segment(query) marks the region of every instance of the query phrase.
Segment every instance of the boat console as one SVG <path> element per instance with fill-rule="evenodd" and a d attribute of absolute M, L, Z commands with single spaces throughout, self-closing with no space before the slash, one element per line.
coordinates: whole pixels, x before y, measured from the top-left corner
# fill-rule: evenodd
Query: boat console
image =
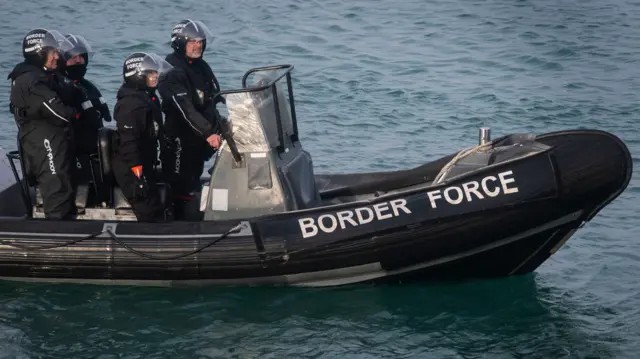
<path fill-rule="evenodd" d="M 250 69 L 242 79 L 242 89 L 220 92 L 225 99 L 229 114 L 223 135 L 225 141 L 221 148 L 211 171 L 210 183 L 203 188 L 203 208 L 205 220 L 221 220 L 244 219 L 269 214 L 309 208 L 320 204 L 320 197 L 315 183 L 313 165 L 311 156 L 303 147 L 299 139 L 291 79 L 292 65 L 281 65 Z M 247 86 L 247 78 L 255 73 L 263 76 L 252 85 Z M 286 85 L 288 97 L 282 89 Z"/>

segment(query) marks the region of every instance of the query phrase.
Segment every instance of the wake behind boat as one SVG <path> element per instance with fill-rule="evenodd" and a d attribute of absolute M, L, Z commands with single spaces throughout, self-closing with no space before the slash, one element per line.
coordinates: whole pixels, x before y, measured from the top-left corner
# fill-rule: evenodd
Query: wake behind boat
<path fill-rule="evenodd" d="M 250 69 L 242 78 L 242 88 L 223 92 L 232 128 L 225 131 L 223 144 L 195 202 L 191 203 L 189 220 L 157 224 L 137 223 L 130 206 L 114 181 L 111 169 L 111 128 L 102 128 L 99 138 L 99 153 L 91 159 L 93 179 L 79 186 L 76 202 L 80 213 L 75 221 L 43 220 L 40 192 L 24 179 L 19 150 L 9 152 L 0 174 L 0 279 L 8 280 L 167 286 L 186 285 L 282 285 L 328 286 L 367 282 L 407 282 L 506 276 L 532 272 L 554 253 L 581 227 L 624 191 L 631 178 L 632 162 L 628 147 L 613 134 L 596 130 L 571 130 L 540 134 L 511 134 L 491 140 L 486 129 L 482 129 L 479 144 L 414 168 L 398 171 L 315 175 L 311 155 L 303 149 L 299 138 L 291 78 L 291 64 Z M 247 78 L 254 73 L 277 74 L 247 87 Z"/>

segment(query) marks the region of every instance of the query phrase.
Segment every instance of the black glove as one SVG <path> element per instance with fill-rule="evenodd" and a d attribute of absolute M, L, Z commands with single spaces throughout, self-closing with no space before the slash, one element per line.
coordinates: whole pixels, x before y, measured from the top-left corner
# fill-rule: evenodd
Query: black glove
<path fill-rule="evenodd" d="M 148 195 L 149 189 L 146 180 L 142 179 L 143 180 L 139 180 L 134 189 L 134 198 L 139 199 L 143 199 L 147 197 Z"/>
<path fill-rule="evenodd" d="M 215 95 L 213 99 L 213 106 L 215 107 L 218 103 L 222 103 L 226 105 L 226 101 L 225 97 L 224 97 L 218 93 L 218 94 Z"/>
<path fill-rule="evenodd" d="M 83 112 L 83 117 L 84 117 L 83 121 L 86 121 L 92 124 L 94 124 L 101 123 L 101 119 L 102 115 L 100 111 L 94 107 L 90 107 Z"/>
<path fill-rule="evenodd" d="M 131 169 L 134 174 L 135 179 L 136 177 L 136 182 L 134 188 L 134 198 L 138 199 L 142 199 L 148 197 L 149 188 L 148 184 L 142 170 L 142 166 L 136 166 L 131 168 Z"/>
<path fill-rule="evenodd" d="M 26 118 L 28 115 L 28 113 L 26 109 L 14 106 L 11 102 L 10 104 L 10 110 L 16 117 L 21 118 Z"/>
<path fill-rule="evenodd" d="M 101 113 L 102 117 L 103 120 L 107 122 L 111 122 L 112 120 L 107 104 L 102 104 L 99 108 L 99 112 Z"/>
<path fill-rule="evenodd" d="M 58 83 L 58 93 L 62 102 L 67 105 L 78 103 L 82 99 L 83 95 L 82 91 L 81 91 L 73 81 L 64 76 L 60 76 Z"/>

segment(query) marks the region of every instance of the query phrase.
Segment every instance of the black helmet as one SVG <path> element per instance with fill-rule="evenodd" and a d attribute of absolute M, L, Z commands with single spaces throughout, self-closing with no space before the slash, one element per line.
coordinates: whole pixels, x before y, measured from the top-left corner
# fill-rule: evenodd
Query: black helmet
<path fill-rule="evenodd" d="M 47 53 L 51 50 L 55 50 L 60 51 L 62 43 L 65 41 L 64 36 L 56 30 L 38 29 L 34 29 L 27 34 L 23 39 L 22 50 L 24 58 L 38 66 L 42 66 L 46 63 L 47 57 Z"/>
<path fill-rule="evenodd" d="M 171 65 L 155 53 L 149 53 L 137 52 L 128 56 L 123 63 L 123 77 L 125 82 L 133 85 L 138 88 L 148 89 L 147 80 L 151 73 L 156 72 L 159 78 L 173 67 Z"/>
<path fill-rule="evenodd" d="M 61 45 L 62 61 L 65 63 L 64 66 L 65 71 L 70 78 L 74 80 L 79 80 L 83 78 L 86 73 L 88 64 L 93 55 L 93 52 L 88 42 L 84 37 L 79 35 L 67 34 L 65 37 L 66 41 Z M 66 66 L 66 62 L 78 55 L 84 57 L 84 64 L 77 64 L 69 66 Z"/>
<path fill-rule="evenodd" d="M 203 42 L 202 47 L 202 54 L 206 50 L 207 40 L 208 38 L 213 39 L 213 34 L 205 24 L 198 20 L 185 19 L 181 21 L 173 27 L 171 34 L 171 47 L 178 53 L 184 55 L 186 43 L 189 40 L 200 40 Z"/>
<path fill-rule="evenodd" d="M 89 60 L 93 55 L 92 49 L 88 42 L 84 37 L 79 35 L 68 34 L 65 36 L 65 40 L 62 44 L 61 49 L 62 56 L 65 61 L 67 61 L 75 56 L 80 55 L 85 58 L 85 64 L 88 64 Z"/>

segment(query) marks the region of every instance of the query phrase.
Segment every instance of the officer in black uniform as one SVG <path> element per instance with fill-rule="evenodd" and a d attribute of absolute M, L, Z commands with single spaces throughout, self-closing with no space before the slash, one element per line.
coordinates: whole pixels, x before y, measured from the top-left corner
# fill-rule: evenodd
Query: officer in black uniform
<path fill-rule="evenodd" d="M 74 107 L 79 112 L 80 116 L 77 120 L 72 122 L 74 138 L 76 160 L 75 181 L 81 183 L 86 183 L 92 179 L 89 162 L 91 155 L 97 153 L 97 140 L 98 130 L 103 127 L 103 121 L 111 122 L 111 115 L 109 109 L 102 95 L 93 83 L 84 78 L 90 60 L 93 54 L 91 47 L 88 42 L 83 36 L 68 34 L 62 48 L 62 55 L 59 68 L 61 74 L 62 86 L 68 88 L 66 92 L 72 94 L 63 99 L 64 103 Z"/>
<path fill-rule="evenodd" d="M 75 192 L 72 177 L 74 152 L 73 148 L 71 122 L 79 115 L 73 107 L 65 105 L 61 99 L 63 95 L 56 72 L 59 62 L 61 49 L 65 40 L 62 34 L 55 30 L 36 29 L 29 32 L 23 40 L 22 49 L 25 60 L 14 67 L 8 77 L 11 81 L 10 107 L 18 126 L 19 143 L 21 147 L 27 175 L 39 188 L 42 196 L 45 219 L 71 220 L 76 212 L 75 203 Z"/>
<path fill-rule="evenodd" d="M 123 73 L 124 81 L 117 94 L 117 100 L 114 110 L 114 116 L 117 126 L 117 133 L 114 140 L 114 151 L 112 159 L 113 173 L 125 196 L 132 206 L 138 221 L 143 222 L 159 222 L 167 220 L 165 206 L 162 204 L 157 186 L 154 165 L 157 158 L 157 135 L 155 123 L 162 125 L 162 111 L 160 101 L 155 93 L 159 76 L 169 70 L 171 66 L 156 54 L 139 52 L 129 55 L 125 60 L 123 66 Z"/>
<path fill-rule="evenodd" d="M 104 122 L 111 122 L 111 115 L 108 107 L 101 93 L 93 83 L 85 78 L 89 62 L 93 54 L 91 47 L 88 42 L 83 36 L 68 34 L 63 47 L 64 73 L 73 83 L 78 90 L 80 96 L 75 98 L 75 107 L 79 109 L 80 115 L 79 120 L 74 122 L 74 131 L 76 148 L 77 154 L 89 155 L 97 152 L 97 134 L 99 129 L 103 127 Z"/>
<path fill-rule="evenodd" d="M 164 59 L 174 67 L 160 82 L 158 89 L 163 99 L 163 110 L 165 114 L 164 135 L 162 146 L 162 167 L 166 180 L 170 183 L 174 197 L 174 214 L 176 219 L 181 219 L 183 215 L 182 211 L 187 202 L 193 199 L 194 192 L 200 191 L 200 179 L 205 163 L 220 145 L 220 123 L 223 119 L 215 107 L 218 102 L 224 102 L 223 98 L 217 95 L 220 91 L 220 86 L 212 70 L 202 56 L 206 48 L 208 37 L 212 38 L 212 32 L 200 21 L 186 19 L 174 26 L 171 33 L 171 46 L 175 50 Z"/>

